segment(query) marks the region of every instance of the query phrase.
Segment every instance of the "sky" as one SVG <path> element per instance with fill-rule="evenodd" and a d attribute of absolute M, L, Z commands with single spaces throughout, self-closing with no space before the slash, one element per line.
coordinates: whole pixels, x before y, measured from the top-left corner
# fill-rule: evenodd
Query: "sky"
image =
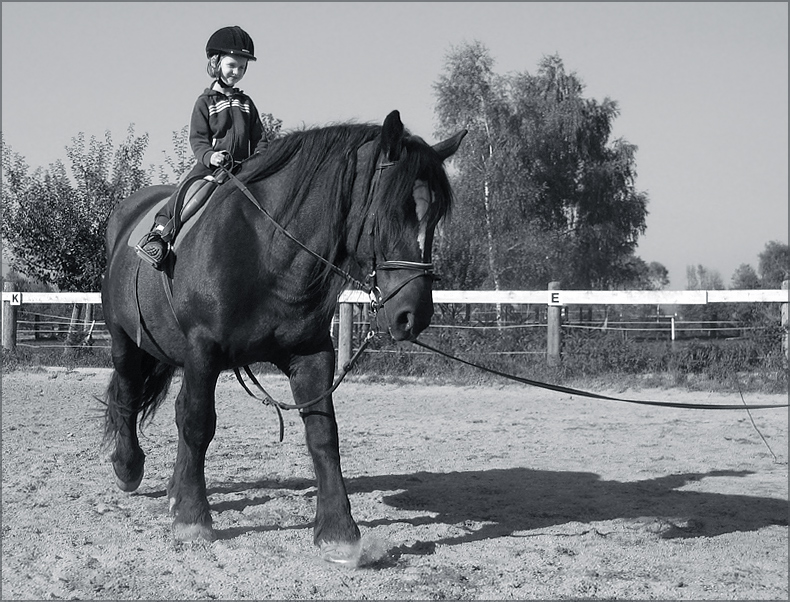
<path fill-rule="evenodd" d="M 686 289 L 686 266 L 701 265 L 720 274 L 726 287 L 741 263 L 758 268 L 758 256 L 768 241 L 788 242 L 788 4 L 784 2 L 371 2 L 2 2 L 2 131 L 5 142 L 33 168 L 66 160 L 65 148 L 79 132 L 102 139 L 107 130 L 116 144 L 125 139 L 129 126 L 150 138 L 146 164 L 164 164 L 165 151 L 172 154 L 172 133 L 187 125 L 196 98 L 210 82 L 205 72 L 205 43 L 220 26 L 240 25 L 253 37 L 257 59 L 240 85 L 261 110 L 283 120 L 283 130 L 347 121 L 380 123 L 391 110 L 398 109 L 407 128 L 432 143 L 437 141 L 434 85 L 443 71 L 447 54 L 465 42 L 480 41 L 490 50 L 496 73 L 535 72 L 542 57 L 556 53 L 584 84 L 587 98 L 616 100 L 621 110 L 612 135 L 636 145 L 637 189 L 649 195 L 647 227 L 635 253 L 647 262 L 657 261 L 669 269 L 670 289 Z"/>

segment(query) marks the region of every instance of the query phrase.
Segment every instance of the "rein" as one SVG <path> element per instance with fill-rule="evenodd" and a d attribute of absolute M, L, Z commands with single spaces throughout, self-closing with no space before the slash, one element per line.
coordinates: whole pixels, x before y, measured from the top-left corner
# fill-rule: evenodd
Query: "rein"
<path fill-rule="evenodd" d="M 367 292 L 370 297 L 370 307 L 374 317 L 379 310 L 386 310 L 384 305 L 413 280 L 423 277 L 436 278 L 433 263 L 392 260 L 376 263 L 374 242 L 373 269 L 363 283 L 310 249 L 279 224 L 262 206 L 242 182 L 232 173 L 228 172 L 230 179 L 239 189 L 269 220 L 278 230 L 300 247 L 358 288 Z M 700 404 L 627 399 L 598 394 L 560 385 L 555 385 L 509 374 L 474 363 L 452 355 L 419 341 L 411 341 L 417 346 L 450 359 L 495 375 L 527 385 L 554 391 L 588 398 L 649 406 L 707 410 L 740 410 L 786 408 L 789 404 L 774 405 L 770 404 L 744 405 L 730 404 Z M 362 344 L 327 391 L 314 399 L 300 404 L 286 404 L 275 400 L 265 391 L 247 365 L 243 368 L 259 391 L 263 393 L 263 398 L 257 396 L 245 384 L 238 368 L 234 369 L 237 378 L 247 392 L 252 396 L 277 409 L 280 425 L 280 442 L 283 437 L 283 422 L 281 410 L 303 410 L 316 404 L 335 391 L 378 332 L 371 330 Z M 376 282 L 377 271 L 406 270 L 415 272 L 384 296 Z M 377 167 L 369 193 L 369 204 L 372 200 L 383 170 L 395 164 L 380 162 Z M 370 235 L 375 238 L 375 222 Z"/>
<path fill-rule="evenodd" d="M 274 219 L 272 215 L 263 207 L 245 185 L 229 170 L 224 170 L 230 180 L 244 195 L 272 224 L 277 230 L 314 258 L 326 265 L 334 272 L 356 287 L 367 292 L 370 298 L 370 306 L 374 319 L 379 310 L 385 309 L 385 304 L 408 284 L 417 278 L 428 277 L 435 279 L 433 263 L 414 262 L 399 260 L 384 261 L 377 264 L 375 257 L 375 240 L 372 246 L 374 250 L 373 269 L 362 282 L 320 255 L 305 245 Z M 277 401 L 267 393 L 248 366 L 243 367 L 254 386 L 264 395 L 261 397 L 252 392 L 243 379 L 239 368 L 234 368 L 234 372 L 239 382 L 248 394 L 268 405 L 273 405 L 277 411 L 279 422 L 279 439 L 283 441 L 284 427 L 281 410 L 304 410 L 317 404 L 335 391 L 377 333 L 371 330 L 352 358 L 342 367 L 342 371 L 328 390 L 311 400 L 296 404 L 288 404 Z M 416 272 L 385 295 L 378 286 L 376 276 L 378 270 L 407 270 Z M 397 163 L 380 161 L 376 167 L 365 207 L 371 206 L 383 171 Z M 375 238 L 375 220 L 371 235 Z"/>
<path fill-rule="evenodd" d="M 233 174 L 227 170 L 228 177 L 245 196 L 272 224 L 277 230 L 313 257 L 326 265 L 336 273 L 354 285 L 363 290 L 367 288 L 364 284 L 345 271 L 335 265 L 305 245 L 295 237 L 285 228 L 276 221 L 273 217 L 258 201 L 245 185 Z"/>
<path fill-rule="evenodd" d="M 239 368 L 234 368 L 234 372 L 238 381 L 249 395 L 265 404 L 274 406 L 277 412 L 279 423 L 279 441 L 283 442 L 284 430 L 284 424 L 281 410 L 304 410 L 320 402 L 335 391 L 343 381 L 372 340 L 376 333 L 370 330 L 367 336 L 355 354 L 343 367 L 341 373 L 335 380 L 330 388 L 312 400 L 296 404 L 287 404 L 276 400 L 270 396 L 257 379 L 249 366 L 244 366 L 244 370 L 256 388 L 262 393 L 264 397 L 260 397 L 251 391 L 244 381 Z"/>
<path fill-rule="evenodd" d="M 390 260 L 376 264 L 374 243 L 373 269 L 362 282 L 306 246 L 275 220 L 241 181 L 229 170 L 225 170 L 230 180 L 244 195 L 272 224 L 276 229 L 306 252 L 359 289 L 366 291 L 370 298 L 370 306 L 374 319 L 379 310 L 385 310 L 385 304 L 413 280 L 423 277 L 437 279 L 432 263 Z M 450 359 L 492 374 L 527 385 L 554 391 L 588 398 L 642 405 L 688 409 L 715 410 L 741 410 L 787 408 L 790 404 L 759 404 L 755 405 L 719 404 L 698 404 L 627 399 L 603 395 L 568 387 L 541 382 L 509 374 L 468 361 L 416 340 L 412 344 Z M 281 410 L 303 410 L 316 405 L 337 389 L 378 332 L 371 330 L 352 358 L 343 366 L 340 374 L 329 389 L 312 400 L 296 404 L 286 404 L 273 399 L 266 391 L 254 375 L 249 366 L 244 366 L 244 370 L 256 388 L 262 393 L 263 397 L 256 395 L 244 382 L 239 368 L 233 368 L 237 379 L 249 395 L 276 409 L 279 420 L 279 440 L 283 441 L 284 427 Z M 406 270 L 415 272 L 385 295 L 377 285 L 376 275 L 379 270 Z M 383 170 L 396 164 L 392 162 L 379 162 L 368 195 L 367 207 L 372 201 Z M 375 220 L 371 235 L 375 238 Z"/>
<path fill-rule="evenodd" d="M 380 309 L 402 289 L 415 278 L 426 277 L 436 278 L 433 264 L 398 260 L 385 261 L 378 264 L 374 263 L 373 269 L 363 283 L 354 277 L 305 245 L 275 220 L 271 214 L 263 207 L 245 185 L 231 172 L 227 171 L 229 178 L 244 195 L 257 209 L 263 213 L 276 229 L 309 254 L 359 289 L 367 292 L 371 299 L 371 309 L 374 314 Z M 377 270 L 409 270 L 417 272 L 384 296 L 376 283 L 376 276 Z M 380 162 L 377 166 L 373 181 L 368 196 L 368 206 L 372 200 L 384 169 L 393 166 L 395 162 Z"/>
<path fill-rule="evenodd" d="M 450 359 L 495 375 L 528 385 L 553 391 L 595 399 L 643 405 L 689 409 L 716 410 L 741 410 L 783 408 L 787 408 L 790 404 L 761 404 L 753 405 L 741 404 L 699 404 L 626 399 L 602 395 L 564 386 L 545 383 L 509 374 L 474 363 L 460 358 L 416 340 L 412 344 Z"/>

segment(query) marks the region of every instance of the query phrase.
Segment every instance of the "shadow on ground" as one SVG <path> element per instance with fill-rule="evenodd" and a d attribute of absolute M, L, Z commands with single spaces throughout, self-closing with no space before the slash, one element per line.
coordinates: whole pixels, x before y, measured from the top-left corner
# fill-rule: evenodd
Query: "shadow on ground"
<path fill-rule="evenodd" d="M 743 478 L 753 473 L 746 471 L 717 471 L 671 475 L 641 481 L 623 482 L 602 479 L 595 473 L 543 471 L 520 468 L 442 473 L 427 472 L 350 478 L 345 481 L 350 494 L 380 492 L 384 503 L 397 510 L 431 513 L 430 517 L 360 521 L 360 526 L 374 526 L 393 523 L 469 525 L 468 532 L 460 536 L 427 543 L 409 553 L 431 553 L 436 544 L 449 545 L 514 535 L 529 537 L 529 532 L 574 522 L 586 523 L 622 519 L 650 525 L 661 538 L 711 537 L 733 532 L 752 531 L 771 525 L 787 525 L 790 508 L 786 500 L 766 497 L 681 490 L 684 485 L 705 479 L 728 477 Z M 291 479 L 219 484 L 209 490 L 208 494 L 273 489 L 292 489 L 314 495 L 313 482 L 305 479 Z M 213 505 L 215 511 L 230 509 L 243 510 L 246 506 L 264 504 L 270 497 L 263 491 L 261 496 Z M 234 536 L 257 528 L 234 530 Z"/>

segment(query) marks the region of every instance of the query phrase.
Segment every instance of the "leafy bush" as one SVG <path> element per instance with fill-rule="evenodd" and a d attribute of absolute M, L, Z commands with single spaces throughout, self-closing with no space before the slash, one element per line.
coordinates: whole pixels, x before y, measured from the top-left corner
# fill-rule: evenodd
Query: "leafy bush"
<path fill-rule="evenodd" d="M 628 374 L 637 374 L 656 369 L 656 358 L 660 361 L 664 358 L 663 346 L 649 343 L 640 343 L 624 338 L 620 335 L 597 332 L 590 334 L 573 332 L 563 338 L 562 357 L 567 373 L 579 376 L 593 376 L 609 372 Z"/>

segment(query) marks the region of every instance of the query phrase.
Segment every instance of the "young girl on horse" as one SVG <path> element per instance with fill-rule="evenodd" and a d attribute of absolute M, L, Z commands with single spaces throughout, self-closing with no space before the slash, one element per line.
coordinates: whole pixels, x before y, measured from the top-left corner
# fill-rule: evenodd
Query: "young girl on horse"
<path fill-rule="evenodd" d="M 230 168 L 234 162 L 245 160 L 266 143 L 263 134 L 263 126 L 258 112 L 252 100 L 236 87 L 245 74 L 249 61 L 255 61 L 253 40 L 245 31 L 237 26 L 219 28 L 210 38 L 206 44 L 207 74 L 215 80 L 197 99 L 191 116 L 189 141 L 197 163 L 182 183 L 196 176 L 207 176 L 220 167 Z M 172 223 L 178 191 L 176 191 L 156 216 L 153 229 L 142 238 L 135 248 L 138 255 L 159 270 L 169 250 L 169 245 L 175 233 Z"/>

